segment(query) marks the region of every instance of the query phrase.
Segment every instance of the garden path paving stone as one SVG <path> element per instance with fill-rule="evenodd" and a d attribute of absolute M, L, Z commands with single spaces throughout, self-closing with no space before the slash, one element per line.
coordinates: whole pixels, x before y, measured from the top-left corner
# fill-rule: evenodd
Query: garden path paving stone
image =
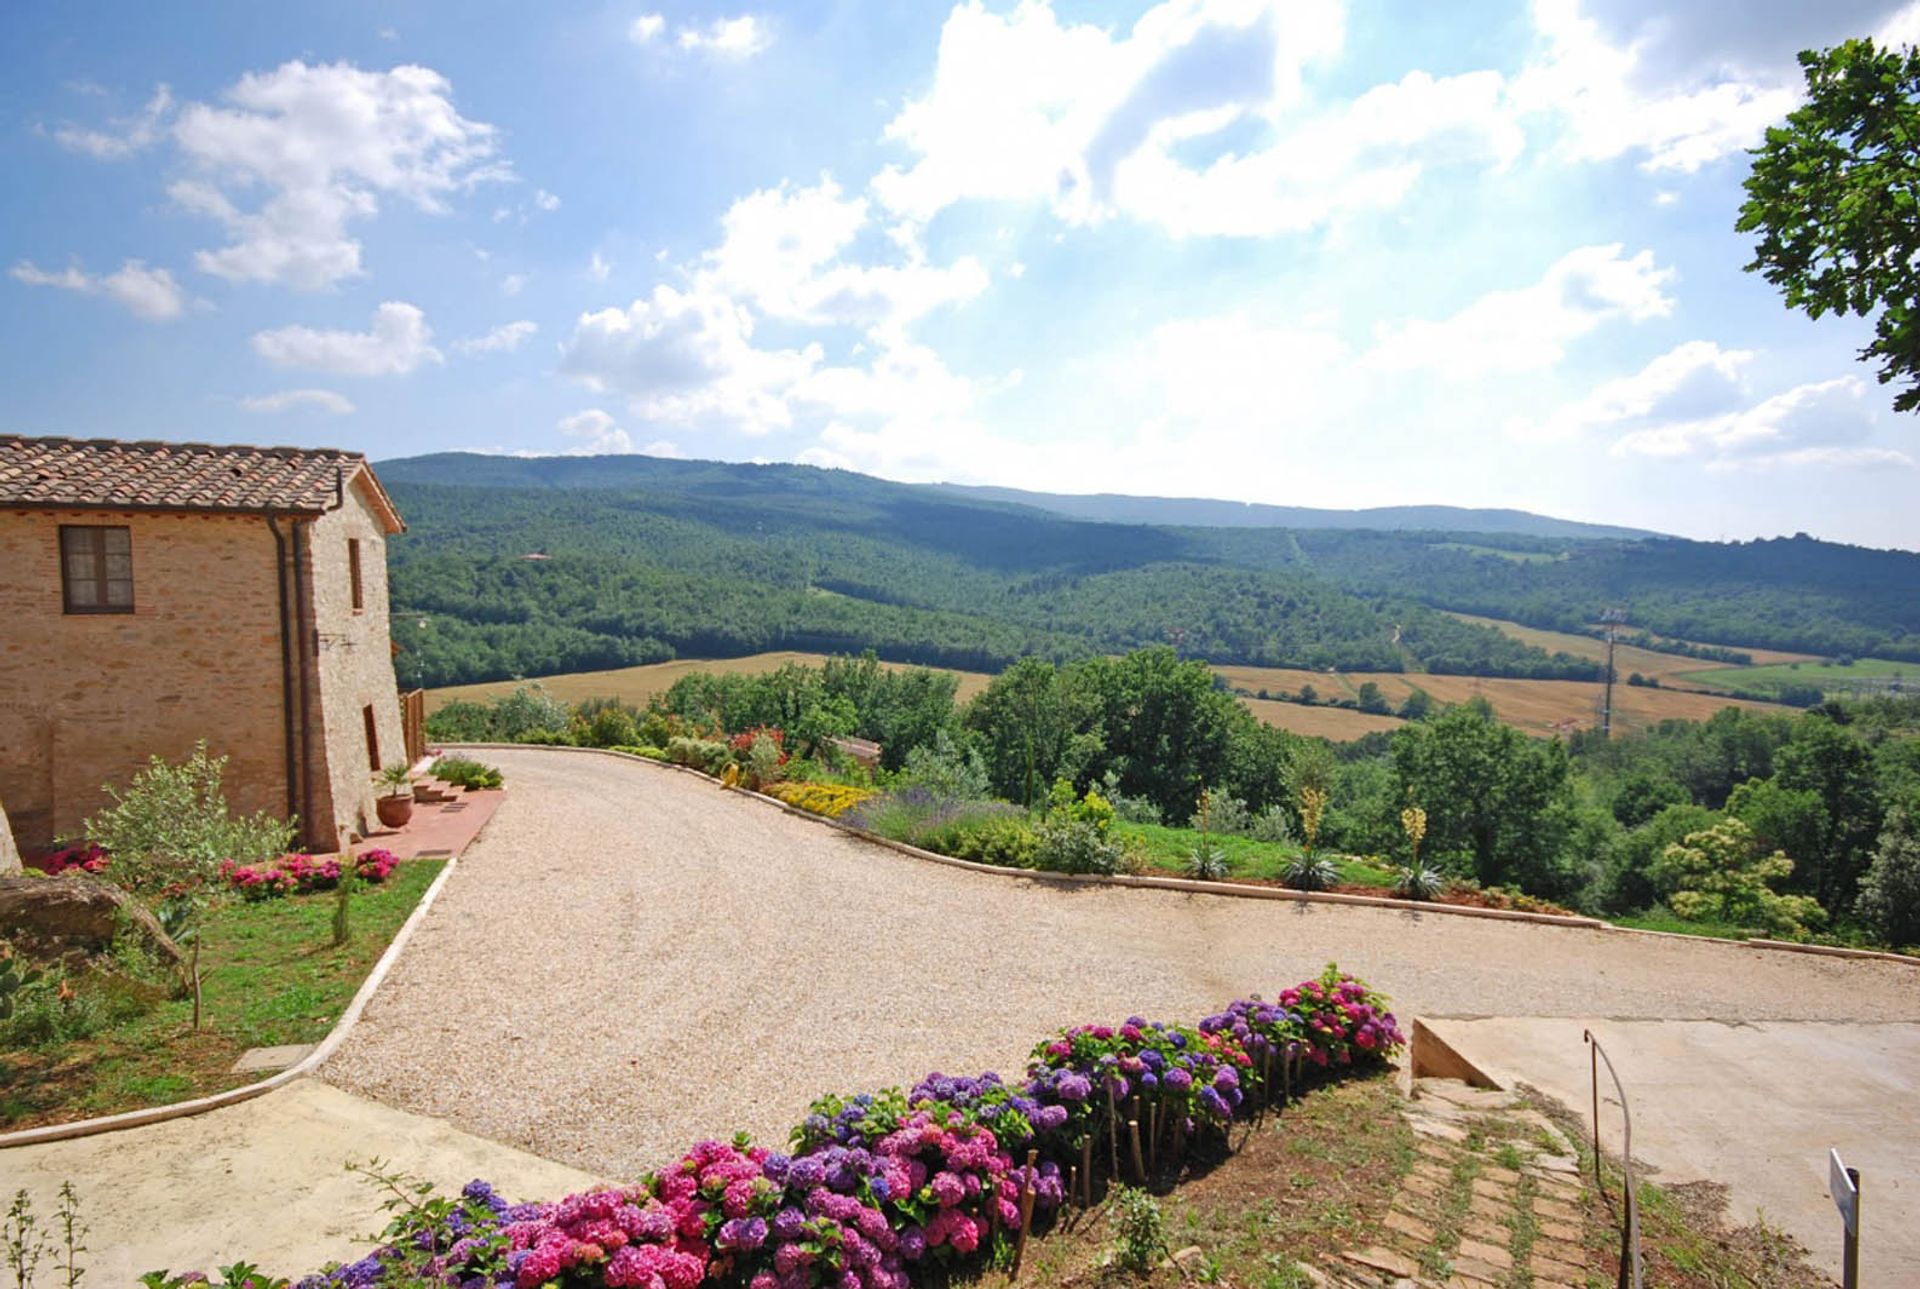
<path fill-rule="evenodd" d="M 1435 1123 L 1435 1106 L 1447 1106 L 1448 1126 L 1462 1130 L 1460 1143 L 1444 1144 L 1430 1137 L 1420 1143 L 1420 1158 L 1402 1178 L 1383 1229 L 1390 1249 L 1416 1269 L 1403 1271 L 1404 1261 L 1385 1268 L 1372 1250 L 1340 1257 L 1411 1278 L 1417 1286 L 1443 1284 L 1468 1289 L 1501 1288 L 1530 1281 L 1536 1289 L 1584 1282 L 1587 1277 L 1579 1221 L 1559 1228 L 1573 1236 L 1572 1244 L 1540 1237 L 1541 1201 L 1531 1180 L 1522 1185 L 1521 1175 L 1491 1161 L 1501 1131 L 1519 1118 L 1514 1098 L 1487 1096 L 1461 1117 L 1455 1113 L 1475 1104 L 1470 1090 L 1449 1081 L 1421 1079 L 1403 1113 L 1417 1132 L 1423 1123 Z M 1545 1143 L 1524 1140 L 1510 1143 L 1526 1169 Z M 1523 1228 L 1523 1218 L 1535 1224 L 1531 1245 L 1514 1245 L 1515 1233 Z M 1464 1193 L 1456 1177 L 1467 1178 Z M 1567 1185 L 1576 1200 L 1578 1185 Z"/>
<path fill-rule="evenodd" d="M 317 1044 L 291 1044 L 253 1048 L 243 1052 L 232 1068 L 234 1073 L 269 1073 L 287 1069 L 297 1064 L 315 1049 Z"/>

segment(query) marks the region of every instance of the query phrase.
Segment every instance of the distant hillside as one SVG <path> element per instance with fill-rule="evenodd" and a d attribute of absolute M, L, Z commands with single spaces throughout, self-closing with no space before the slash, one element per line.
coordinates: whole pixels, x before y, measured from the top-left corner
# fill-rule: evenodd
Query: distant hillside
<path fill-rule="evenodd" d="M 1393 506 L 1343 510 L 1186 498 L 1169 498 L 1106 494 L 1077 495 L 1042 493 L 1002 487 L 938 484 L 935 489 L 982 499 L 1027 505 L 1086 520 L 1171 526 L 1383 530 L 1631 540 L 1660 536 L 1651 531 L 1566 520 L 1510 509 L 1479 509 L 1440 505 Z"/>
<path fill-rule="evenodd" d="M 730 657 L 776 650 L 877 652 L 886 659 L 992 672 L 1029 653 L 1061 659 L 1169 642 L 1186 655 L 1248 666 L 1593 680 L 1593 659 L 1548 653 L 1446 610 L 1578 632 L 1608 607 L 1624 608 L 1633 626 L 1671 637 L 1739 646 L 1920 661 L 1920 556 L 1797 539 L 1729 544 L 1471 531 L 1154 525 L 1081 520 L 998 493 L 895 483 L 846 471 L 625 457 L 520 458 L 445 453 L 378 464 L 411 529 L 391 545 L 396 631 L 407 681 L 438 685 L 652 663 L 676 656 Z"/>

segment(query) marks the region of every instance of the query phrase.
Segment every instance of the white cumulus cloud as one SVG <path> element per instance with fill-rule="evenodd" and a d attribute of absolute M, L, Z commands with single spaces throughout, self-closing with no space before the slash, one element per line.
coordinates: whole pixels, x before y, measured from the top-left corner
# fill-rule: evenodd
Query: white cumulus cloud
<path fill-rule="evenodd" d="M 1542 370 L 1558 364 L 1570 342 L 1613 320 L 1640 321 L 1669 315 L 1675 302 L 1665 291 L 1674 273 L 1657 266 L 1650 250 L 1626 256 L 1618 243 L 1578 248 L 1559 259 L 1532 286 L 1489 292 L 1448 318 L 1380 325 L 1369 361 L 1382 370 L 1428 369 L 1454 380 L 1471 380 L 1490 373 Z"/>
<path fill-rule="evenodd" d="M 442 362 L 441 352 L 431 344 L 432 333 L 420 308 L 405 302 L 389 301 L 377 306 L 368 332 L 315 329 L 297 325 L 259 332 L 251 340 L 255 352 L 276 366 L 312 369 L 353 376 L 406 375 L 424 364 Z"/>
<path fill-rule="evenodd" d="M 518 320 L 493 327 L 482 335 L 455 341 L 451 346 L 456 352 L 464 354 L 498 352 L 513 352 L 539 331 L 537 324 L 530 320 Z"/>
<path fill-rule="evenodd" d="M 278 413 L 305 408 L 310 408 L 336 415 L 350 414 L 356 410 L 355 405 L 344 396 L 334 391 L 320 388 L 298 388 L 274 392 L 270 394 L 244 397 L 237 401 L 241 409 L 253 413 Z"/>
<path fill-rule="evenodd" d="M 760 349 L 753 344 L 754 321 L 748 310 L 723 294 L 698 287 L 684 292 L 663 284 L 625 309 L 610 308 L 582 315 L 563 348 L 560 369 L 593 390 L 626 394 L 635 410 L 651 419 L 683 423 L 724 422 L 751 433 L 786 427 L 792 418 L 786 392 L 820 363 L 823 353 L 816 343 L 801 349 Z"/>
<path fill-rule="evenodd" d="M 93 128 L 67 124 L 56 128 L 52 135 L 61 146 L 104 160 L 119 160 L 149 148 L 162 137 L 164 123 L 174 107 L 171 92 L 167 85 L 159 84 L 139 114 L 114 120 L 105 128 Z"/>
<path fill-rule="evenodd" d="M 307 290 L 328 288 L 362 273 L 361 244 L 348 227 L 377 213 L 381 198 L 392 196 L 431 213 L 443 211 L 449 197 L 480 182 L 507 178 L 511 172 L 497 157 L 494 127 L 465 118 L 454 108 L 450 82 L 431 68 L 404 64 L 386 71 L 366 71 L 346 63 L 311 65 L 296 59 L 268 72 L 246 74 L 226 92 L 222 106 L 192 102 L 181 109 L 172 133 L 195 175 L 175 182 L 169 191 L 180 208 L 220 221 L 228 231 L 229 245 L 195 254 L 200 270 L 234 281 L 276 283 Z"/>
<path fill-rule="evenodd" d="M 142 261 L 129 258 L 115 273 L 100 275 L 89 274 L 76 265 L 57 271 L 43 270 L 30 261 L 19 261 L 9 271 L 13 278 L 27 285 L 54 287 L 114 299 L 142 319 L 164 321 L 179 317 L 185 308 L 185 295 L 168 269 L 150 268 Z"/>
<path fill-rule="evenodd" d="M 772 44 L 773 36 L 765 21 L 755 15 L 743 15 L 728 19 L 716 19 L 703 26 L 684 25 L 677 31 L 676 42 L 682 49 L 704 52 L 727 58 L 747 58 L 764 51 Z"/>

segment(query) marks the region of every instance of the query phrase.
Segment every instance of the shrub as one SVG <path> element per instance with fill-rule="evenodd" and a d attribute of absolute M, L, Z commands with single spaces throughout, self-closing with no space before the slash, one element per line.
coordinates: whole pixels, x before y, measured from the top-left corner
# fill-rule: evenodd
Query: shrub
<path fill-rule="evenodd" d="M 1862 881 L 1855 914 L 1885 943 L 1895 947 L 1920 945 L 1920 837 L 1916 836 L 1910 816 L 1904 808 L 1896 806 L 1888 812 L 1873 862 Z"/>
<path fill-rule="evenodd" d="M 453 785 L 473 789 L 494 789 L 503 786 L 503 777 L 499 769 L 462 756 L 448 755 L 438 758 L 433 764 L 430 771 L 432 776 Z"/>
<path fill-rule="evenodd" d="M 610 748 L 610 750 L 651 760 L 664 762 L 668 759 L 667 754 L 663 749 L 655 746 L 641 745 L 624 745 Z"/>
<path fill-rule="evenodd" d="M 1116 818 L 1128 823 L 1157 825 L 1163 822 L 1163 813 L 1157 803 L 1145 796 L 1127 796 L 1119 790 L 1120 779 L 1117 772 L 1109 770 L 1102 780 L 1101 795 L 1111 803 Z"/>
<path fill-rule="evenodd" d="M 854 807 L 876 795 L 872 789 L 842 784 L 784 781 L 773 785 L 767 790 L 769 795 L 800 809 L 829 818 L 840 818 Z"/>
<path fill-rule="evenodd" d="M 585 707 L 576 712 L 570 731 L 577 745 L 604 748 L 638 743 L 640 739 L 639 727 L 631 710 L 615 703 L 609 703 L 589 712 Z"/>
<path fill-rule="evenodd" d="M 239 819 L 230 814 L 221 784 L 227 758 L 210 756 L 203 741 L 186 760 L 176 765 L 154 755 L 123 791 L 106 788 L 115 803 L 86 821 L 86 838 L 112 856 L 114 880 L 130 891 L 151 895 L 167 888 L 198 887 L 213 881 L 223 860 L 245 862 L 268 859 L 285 851 L 294 836 L 293 825 L 263 812 Z"/>
<path fill-rule="evenodd" d="M 672 763 L 690 767 L 711 775 L 718 775 L 732 760 L 732 752 L 726 743 L 684 736 L 672 738 L 667 747 L 667 759 Z"/>
<path fill-rule="evenodd" d="M 775 737 L 767 732 L 759 732 L 754 735 L 746 754 L 744 776 L 748 787 L 758 791 L 778 783 L 786 757 Z"/>
<path fill-rule="evenodd" d="M 959 800 L 940 796 L 923 787 L 912 786 L 865 799 L 845 816 L 850 824 L 883 837 L 950 856 L 961 843 L 960 839 L 992 821 L 1024 819 L 1018 808 L 1000 802 Z"/>
<path fill-rule="evenodd" d="M 1222 794 L 1203 792 L 1191 826 L 1202 833 L 1216 833 L 1234 836 L 1245 836 L 1251 831 L 1253 818 L 1244 800 Z"/>
<path fill-rule="evenodd" d="M 1125 1270 L 1143 1276 L 1153 1271 L 1168 1252 L 1163 1216 L 1157 1200 L 1146 1189 L 1122 1185 L 1114 1189 L 1109 1218 L 1115 1232 L 1115 1260 Z"/>
<path fill-rule="evenodd" d="M 1050 816 L 1036 828 L 1035 866 L 1043 870 L 1067 873 L 1111 875 L 1122 870 L 1126 851 L 1119 843 L 1109 839 L 1103 829 L 1087 819 Z"/>
<path fill-rule="evenodd" d="M 957 746 L 948 732 L 941 729 L 931 745 L 920 745 L 907 751 L 900 780 L 903 785 L 917 785 L 944 797 L 960 799 L 985 799 L 991 796 L 991 783 L 984 763 L 977 750 Z"/>
<path fill-rule="evenodd" d="M 1186 875 L 1194 880 L 1216 881 L 1225 879 L 1229 874 L 1228 856 L 1222 847 L 1203 845 L 1194 846 L 1183 865 Z"/>
<path fill-rule="evenodd" d="M 1324 858 L 1316 859 L 1309 853 L 1304 853 L 1290 860 L 1282 870 L 1282 879 L 1286 885 L 1294 889 L 1306 891 L 1318 891 L 1327 889 L 1338 882 L 1338 868 L 1332 861 Z"/>
<path fill-rule="evenodd" d="M 427 716 L 425 723 L 426 736 L 437 742 L 489 742 L 499 737 L 494 725 L 494 710 L 492 706 L 468 700 L 459 700 L 447 704 Z"/>
<path fill-rule="evenodd" d="M 1284 808 L 1278 805 L 1272 805 L 1253 818 L 1246 834 L 1251 839 L 1265 843 L 1291 844 L 1295 840 L 1291 820 Z"/>
<path fill-rule="evenodd" d="M 510 696 L 496 700 L 493 707 L 491 722 L 495 736 L 510 741 L 529 741 L 527 736 L 540 732 L 563 734 L 568 730 L 572 714 L 567 704 L 537 684 L 518 686 Z"/>
<path fill-rule="evenodd" d="M 1709 920 L 1742 927 L 1759 927 L 1777 934 L 1797 935 L 1824 919 L 1824 911 L 1813 897 L 1778 894 L 1770 885 L 1791 875 L 1793 863 L 1781 850 L 1765 856 L 1747 823 L 1732 817 L 1667 846 L 1652 870 L 1653 881 L 1667 896 L 1672 912 L 1685 920 Z"/>
<path fill-rule="evenodd" d="M 951 839 L 949 854 L 956 858 L 1005 867 L 1031 869 L 1038 866 L 1039 838 L 1032 826 L 1024 819 L 995 817 L 977 821 L 957 831 Z"/>

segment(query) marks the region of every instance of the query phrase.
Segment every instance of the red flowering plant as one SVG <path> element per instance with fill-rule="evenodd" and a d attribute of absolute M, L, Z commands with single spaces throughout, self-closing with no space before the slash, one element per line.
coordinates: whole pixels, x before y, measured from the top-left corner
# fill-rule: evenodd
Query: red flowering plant
<path fill-rule="evenodd" d="M 35 865 L 50 875 L 59 875 L 70 871 L 93 875 L 101 873 L 108 867 L 110 858 L 105 849 L 91 841 L 77 841 L 41 857 Z"/>
<path fill-rule="evenodd" d="M 1282 1006 L 1298 1012 L 1302 1019 L 1307 1060 L 1319 1068 L 1351 1065 L 1357 1060 L 1387 1060 L 1406 1043 L 1385 998 L 1331 963 L 1319 977 L 1281 992 L 1279 999 Z"/>
<path fill-rule="evenodd" d="M 301 853 L 287 855 L 266 864 L 238 865 L 230 860 L 221 862 L 218 872 L 228 887 L 249 900 L 262 900 L 292 894 L 304 894 L 337 888 L 343 867 L 336 856 L 320 858 Z M 376 848 L 354 858 L 354 873 L 360 880 L 371 883 L 384 882 L 399 862 L 390 851 Z"/>

